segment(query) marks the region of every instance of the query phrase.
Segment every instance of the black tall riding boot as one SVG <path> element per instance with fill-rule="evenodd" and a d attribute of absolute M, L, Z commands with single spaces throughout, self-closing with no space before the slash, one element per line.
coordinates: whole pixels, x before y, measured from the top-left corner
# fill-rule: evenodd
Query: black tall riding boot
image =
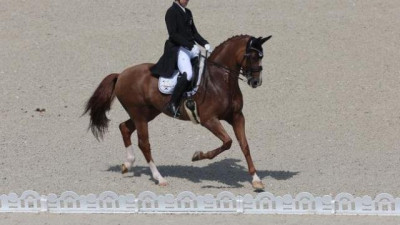
<path fill-rule="evenodd" d="M 198 80 L 199 74 L 199 57 L 195 57 L 191 59 L 192 68 L 193 72 L 193 76 L 191 80 L 191 86 L 194 87 L 195 87 Z"/>
<path fill-rule="evenodd" d="M 167 107 L 167 109 L 174 117 L 178 117 L 180 116 L 179 109 L 179 104 L 183 93 L 187 90 L 187 86 L 189 85 L 189 80 L 188 82 L 186 73 L 182 73 L 184 74 L 179 74 L 177 79 L 177 83 L 172 94 L 170 101 Z"/>

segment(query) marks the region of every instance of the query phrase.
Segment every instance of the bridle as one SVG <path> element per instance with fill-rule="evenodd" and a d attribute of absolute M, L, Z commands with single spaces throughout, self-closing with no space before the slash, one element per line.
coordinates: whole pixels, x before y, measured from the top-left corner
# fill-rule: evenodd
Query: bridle
<path fill-rule="evenodd" d="M 247 44 L 246 51 L 240 64 L 241 72 L 240 74 L 244 75 L 247 79 L 248 80 L 252 77 L 252 73 L 262 72 L 263 68 L 262 66 L 250 66 L 250 69 L 248 66 L 247 68 L 243 66 L 243 64 L 245 61 L 247 65 L 252 65 L 251 51 L 252 52 L 253 51 L 257 52 L 257 57 L 258 55 L 257 61 L 261 60 L 263 58 L 263 54 L 262 50 L 256 48 L 252 46 L 252 44 L 255 39 L 253 36 L 248 42 Z"/>
<path fill-rule="evenodd" d="M 231 69 L 226 66 L 207 59 L 207 54 L 206 56 L 200 55 L 205 58 L 206 58 L 207 63 L 209 63 L 219 68 L 223 69 L 230 75 L 236 75 L 238 80 L 239 79 L 243 81 L 245 80 L 240 77 L 240 75 L 241 75 L 245 77 L 248 82 L 252 77 L 253 72 L 254 73 L 260 72 L 264 69 L 263 68 L 262 66 L 246 66 L 247 65 L 252 65 L 252 61 L 251 54 L 253 51 L 257 52 L 258 57 L 257 61 L 262 59 L 263 57 L 263 51 L 252 46 L 253 41 L 257 38 L 252 37 L 248 42 L 246 48 L 245 54 L 244 54 L 240 64 L 239 63 L 240 68 L 239 70 L 235 70 Z M 245 63 L 245 66 L 244 65 L 243 63 Z"/>

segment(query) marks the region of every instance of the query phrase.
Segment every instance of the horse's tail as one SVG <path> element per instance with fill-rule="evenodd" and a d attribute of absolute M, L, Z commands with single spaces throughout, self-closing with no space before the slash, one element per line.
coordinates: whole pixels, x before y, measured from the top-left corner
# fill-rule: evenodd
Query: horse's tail
<path fill-rule="evenodd" d="M 115 85 L 119 75 L 118 73 L 114 73 L 105 77 L 94 92 L 86 104 L 85 110 L 83 114 L 84 115 L 89 112 L 90 116 L 90 120 L 89 127 L 97 140 L 102 139 L 105 132 L 107 131 L 109 120 L 106 115 L 106 112 L 108 112 L 115 97 L 114 88 L 115 90 Z"/>

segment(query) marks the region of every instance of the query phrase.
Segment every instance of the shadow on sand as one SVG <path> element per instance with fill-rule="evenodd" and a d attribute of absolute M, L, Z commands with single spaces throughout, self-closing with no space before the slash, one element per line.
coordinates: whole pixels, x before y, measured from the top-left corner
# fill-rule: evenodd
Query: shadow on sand
<path fill-rule="evenodd" d="M 200 183 L 204 181 L 216 181 L 225 185 L 217 186 L 206 185 L 202 188 L 240 188 L 244 185 L 240 183 L 251 181 L 251 178 L 247 171 L 247 167 L 238 164 L 242 160 L 234 159 L 225 159 L 220 161 L 211 163 L 205 167 L 185 166 L 174 165 L 168 166 L 159 166 L 157 167 L 161 174 L 168 179 L 168 177 L 174 177 L 188 180 L 195 183 Z M 281 171 L 257 170 L 258 176 L 262 179 L 266 177 L 270 177 L 277 180 L 287 180 L 298 174 L 300 172 Z M 145 175 L 151 177 L 151 173 L 149 167 L 137 166 L 133 166 L 133 173 L 136 178 Z M 107 171 L 116 172 L 120 173 L 121 171 L 120 165 L 109 167 Z M 132 169 L 128 172 L 132 174 Z"/>

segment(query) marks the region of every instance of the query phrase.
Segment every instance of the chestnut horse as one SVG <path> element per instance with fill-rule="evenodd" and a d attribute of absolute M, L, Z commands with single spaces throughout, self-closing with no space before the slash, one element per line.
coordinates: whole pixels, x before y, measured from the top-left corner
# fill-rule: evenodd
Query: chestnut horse
<path fill-rule="evenodd" d="M 245 76 L 249 85 L 254 88 L 262 84 L 261 73 L 262 69 L 261 62 L 263 55 L 262 44 L 271 37 L 257 38 L 247 35 L 240 35 L 229 38 L 215 49 L 206 62 L 205 72 L 197 92 L 192 98 L 196 102 L 201 125 L 209 130 L 222 141 L 222 146 L 207 152 L 195 152 L 192 161 L 207 159 L 212 159 L 231 147 L 232 141 L 219 120 L 225 120 L 232 126 L 248 165 L 248 170 L 252 178 L 252 186 L 258 190 L 264 189 L 264 185 L 258 176 L 250 154 L 249 146 L 245 134 L 245 119 L 242 112 L 243 98 L 238 82 L 240 74 Z M 128 68 L 121 73 L 114 73 L 105 77 L 86 104 L 84 114 L 90 113 L 90 128 L 97 139 L 102 138 L 107 129 L 109 120 L 106 115 L 110 108 L 115 96 L 131 118 L 119 125 L 127 153 L 127 160 L 122 166 L 123 174 L 132 166 L 135 159 L 131 140 L 131 135 L 136 129 L 138 138 L 138 145 L 148 163 L 154 179 L 162 186 L 167 185 L 167 181 L 160 174 L 152 158 L 148 130 L 148 123 L 161 113 L 171 116 L 165 108 L 170 99 L 170 95 L 162 94 L 158 88 L 158 78 L 151 74 L 150 69 L 155 64 L 147 63 Z M 181 120 L 189 120 L 187 113 L 180 106 Z"/>

